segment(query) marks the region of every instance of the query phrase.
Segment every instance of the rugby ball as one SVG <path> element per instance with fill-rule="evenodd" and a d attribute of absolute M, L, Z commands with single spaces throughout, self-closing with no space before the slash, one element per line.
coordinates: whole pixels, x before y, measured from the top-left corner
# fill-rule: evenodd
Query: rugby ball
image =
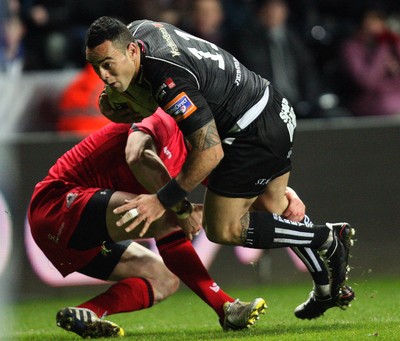
<path fill-rule="evenodd" d="M 128 104 L 130 102 L 128 98 L 122 94 L 116 91 L 112 90 L 112 88 L 107 85 L 106 86 L 106 93 L 108 97 L 109 102 L 112 108 L 118 110 L 129 108 L 133 109 L 132 108 L 132 106 Z"/>
<path fill-rule="evenodd" d="M 114 90 L 106 85 L 106 93 L 108 97 L 109 102 L 112 108 L 118 110 L 129 108 L 135 113 L 139 114 L 143 118 L 147 117 L 151 115 L 157 110 L 158 106 L 157 102 L 153 98 L 150 93 L 147 89 L 143 89 L 138 86 L 137 85 L 134 89 L 136 95 L 135 100 L 131 99 L 124 93 L 120 93 Z"/>

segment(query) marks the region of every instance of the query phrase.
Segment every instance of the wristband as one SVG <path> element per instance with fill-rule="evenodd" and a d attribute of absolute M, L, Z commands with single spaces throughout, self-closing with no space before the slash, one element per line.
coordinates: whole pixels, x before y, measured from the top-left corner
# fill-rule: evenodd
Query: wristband
<path fill-rule="evenodd" d="M 185 199 L 188 193 L 183 189 L 180 187 L 175 178 L 171 180 L 157 192 L 157 196 L 162 205 L 166 208 L 170 208 L 174 206 Z"/>

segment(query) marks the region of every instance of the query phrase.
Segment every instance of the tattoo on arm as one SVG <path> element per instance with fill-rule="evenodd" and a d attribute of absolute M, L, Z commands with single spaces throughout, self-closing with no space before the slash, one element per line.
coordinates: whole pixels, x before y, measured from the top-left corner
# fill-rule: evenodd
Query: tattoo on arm
<path fill-rule="evenodd" d="M 211 122 L 196 131 L 189 136 L 188 139 L 195 150 L 196 149 L 200 151 L 205 150 L 214 146 L 221 143 L 221 142 L 214 119 Z"/>

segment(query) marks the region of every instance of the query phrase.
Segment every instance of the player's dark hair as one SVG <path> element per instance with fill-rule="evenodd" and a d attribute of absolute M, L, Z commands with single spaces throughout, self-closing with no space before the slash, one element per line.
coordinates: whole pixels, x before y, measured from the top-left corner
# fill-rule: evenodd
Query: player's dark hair
<path fill-rule="evenodd" d="M 119 46 L 124 50 L 128 44 L 134 41 L 132 35 L 128 29 L 126 25 L 117 19 L 111 17 L 103 16 L 94 21 L 90 26 L 87 32 L 86 37 L 86 46 L 90 49 L 94 48 L 99 45 L 106 41 L 110 41 Z"/>

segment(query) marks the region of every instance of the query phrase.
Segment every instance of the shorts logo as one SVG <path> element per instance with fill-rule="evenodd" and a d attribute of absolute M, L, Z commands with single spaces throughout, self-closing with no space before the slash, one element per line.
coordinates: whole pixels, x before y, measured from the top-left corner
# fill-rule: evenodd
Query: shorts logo
<path fill-rule="evenodd" d="M 72 204 L 78 195 L 79 194 L 71 192 L 67 194 L 66 199 L 66 207 L 69 208 L 70 208 Z"/>
<path fill-rule="evenodd" d="M 54 235 L 49 233 L 47 237 L 48 237 L 49 240 L 56 244 L 59 242 L 61 235 L 65 226 L 65 223 L 63 222 L 60 227 L 58 231 L 57 235 Z"/>
<path fill-rule="evenodd" d="M 182 92 L 177 96 L 164 107 L 164 110 L 174 118 L 176 122 L 178 122 L 190 116 L 193 112 L 197 110 L 197 108 L 185 92 Z"/>
<path fill-rule="evenodd" d="M 100 251 L 103 256 L 108 256 L 112 251 L 111 249 L 107 249 L 106 245 L 104 244 L 106 243 L 104 240 L 101 246 L 101 251 Z"/>
<path fill-rule="evenodd" d="M 294 112 L 293 107 L 290 106 L 288 101 L 286 100 L 288 99 L 283 98 L 282 101 L 282 105 L 280 115 L 281 118 L 286 125 L 289 133 L 291 143 L 292 141 L 293 143 L 294 130 L 295 132 L 296 124 L 296 117 Z"/>
<path fill-rule="evenodd" d="M 258 179 L 254 184 L 255 185 L 265 186 L 269 183 L 270 179 L 260 178 L 262 179 Z"/>

